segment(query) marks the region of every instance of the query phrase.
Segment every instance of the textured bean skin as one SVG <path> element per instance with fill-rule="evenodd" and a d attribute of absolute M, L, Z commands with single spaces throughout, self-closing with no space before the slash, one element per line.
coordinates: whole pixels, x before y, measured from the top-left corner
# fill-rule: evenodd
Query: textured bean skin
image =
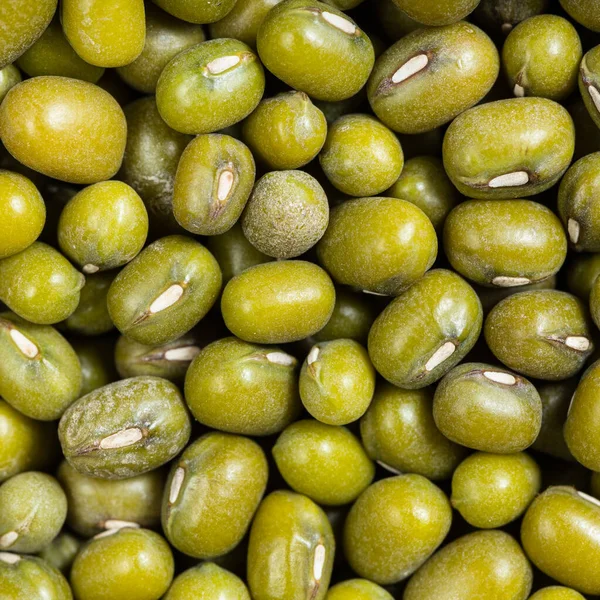
<path fill-rule="evenodd" d="M 538 15 L 520 23 L 509 35 L 502 49 L 502 57 L 505 73 L 515 96 L 537 96 L 559 101 L 568 96 L 576 87 L 578 67 L 582 57 L 582 46 L 577 32 L 570 22 L 561 17 L 553 15 Z"/>
<path fill-rule="evenodd" d="M 76 309 L 64 322 L 66 328 L 70 331 L 90 336 L 98 335 L 114 330 L 114 325 L 108 312 L 107 301 L 107 294 L 111 284 L 117 273 L 116 271 L 108 271 L 87 276 L 83 287 L 80 292 L 79 303 Z"/>
<path fill-rule="evenodd" d="M 317 246 L 318 258 L 337 283 L 351 285 L 363 290 L 388 295 L 398 295 L 423 275 L 432 265 L 437 254 L 437 238 L 432 224 L 423 212 L 413 204 L 397 198 L 374 197 L 349 200 L 331 210 L 329 227 Z"/>
<path fill-rule="evenodd" d="M 329 129 L 324 147 L 319 156 L 320 164 L 329 180 L 335 187 L 346 194 L 358 197 L 378 195 L 391 186 L 399 177 L 404 164 L 402 148 L 395 134 L 377 120 L 367 115 L 356 114 L 342 116 L 333 123 Z"/>
<path fill-rule="evenodd" d="M 316 342 L 327 341 L 338 339 L 352 339 L 364 345 L 367 341 L 369 330 L 375 318 L 375 308 L 369 303 L 368 296 L 354 292 L 343 286 L 338 286 L 336 290 L 336 302 L 332 316 L 327 325 L 311 338 Z"/>
<path fill-rule="evenodd" d="M 126 143 L 126 124 L 123 112 L 112 96 L 92 83 L 63 77 L 45 76 L 30 79 L 12 88 L 0 107 L 0 137 L 9 152 L 23 164 L 50 177 L 78 184 L 92 183 L 108 179 L 115 175 L 121 164 Z"/>
<path fill-rule="evenodd" d="M 588 112 L 596 125 L 600 124 L 600 110 L 594 99 L 594 94 L 598 92 L 600 87 L 600 46 L 595 46 L 584 55 L 579 68 L 578 85 L 583 101 Z"/>
<path fill-rule="evenodd" d="M 0 298 L 15 313 L 33 323 L 45 325 L 57 323 L 69 317 L 76 309 L 80 300 L 80 292 L 85 283 L 85 277 L 71 265 L 64 256 L 49 245 L 36 241 L 23 251 L 0 261 Z"/>
<path fill-rule="evenodd" d="M 469 279 L 483 285 L 500 286 L 505 284 L 496 282 L 506 278 L 517 278 L 525 283 L 541 281 L 557 273 L 566 258 L 567 248 L 566 236 L 559 220 L 553 212 L 541 204 L 526 200 L 508 200 L 501 202 L 493 200 L 474 200 L 461 203 L 449 214 L 444 227 L 444 248 L 453 268 Z"/>
<path fill-rule="evenodd" d="M 394 583 L 405 579 L 418 569 L 442 542 L 449 530 L 452 517 L 449 503 L 444 493 L 436 486 L 420 475 L 410 474 L 383 479 L 370 486 L 357 500 L 350 511 L 344 527 L 344 544 L 346 557 L 354 570 L 360 575 L 382 585 Z"/>
<path fill-rule="evenodd" d="M 512 374 L 508 371 L 480 363 L 464 363 L 457 366 L 444 377 L 436 389 L 433 410 L 435 423 L 442 433 L 451 440 L 471 448 L 487 452 L 506 454 L 517 452 L 529 447 L 537 437 L 541 426 L 542 406 L 538 392 L 527 379 Z M 493 380 L 499 376 L 503 379 L 499 382 Z"/>
<path fill-rule="evenodd" d="M 435 597 L 441 600 L 452 600 L 457 596 L 465 600 L 477 600 L 481 598 L 500 600 L 524 600 L 528 598 L 532 583 L 532 569 L 525 555 L 514 538 L 502 531 L 478 531 L 453 541 L 435 554 L 409 582 L 404 594 L 404 600 L 424 600 Z"/>
<path fill-rule="evenodd" d="M 579 299 L 565 292 L 554 290 L 537 290 L 512 295 L 497 304 L 487 317 L 484 329 L 486 342 L 496 357 L 508 367 L 528 376 L 548 380 L 560 380 L 568 378 L 581 370 L 594 348 L 588 315 L 584 306 Z"/>
<path fill-rule="evenodd" d="M 46 218 L 46 209 L 43 199 L 34 184 L 28 179 L 20 174 L 0 169 L 0 210 L 3 214 L 3 218 L 0 224 L 0 259 L 13 255 L 27 248 L 37 239 L 43 228 Z"/>
<path fill-rule="evenodd" d="M 266 343 L 275 344 L 300 340 L 319 331 L 328 321 L 333 311 L 335 300 L 335 290 L 330 278 L 325 271 L 316 265 L 303 261 L 282 261 L 275 263 L 267 263 L 250 268 L 233 278 L 225 287 L 221 302 L 221 309 L 225 323 L 232 332 L 243 340 L 255 343 Z"/>
<path fill-rule="evenodd" d="M 296 418 L 301 409 L 297 386 L 297 360 L 274 347 L 258 346 L 232 337 L 228 337 L 214 342 L 205 347 L 191 364 L 186 375 L 185 386 L 186 401 L 195 418 L 203 424 L 223 431 L 247 435 L 268 435 L 280 431 Z"/>
<path fill-rule="evenodd" d="M 162 507 L 162 525 L 168 539 L 175 548 L 195 558 L 214 558 L 225 554 L 237 546 L 247 530 L 264 493 L 268 476 L 268 468 L 265 455 L 256 443 L 246 438 L 218 432 L 214 432 L 201 437 L 189 446 L 174 464 L 166 484 Z"/>
<path fill-rule="evenodd" d="M 0 395 L 15 408 L 28 417 L 46 421 L 57 420 L 72 402 L 78 397 L 82 380 L 81 367 L 77 356 L 69 342 L 51 326 L 34 325 L 11 313 L 0 313 Z M 25 351 L 22 344 L 24 340 L 33 345 Z M 16 343 L 15 334 L 20 341 L 21 345 Z"/>
<path fill-rule="evenodd" d="M 300 396 L 305 407 L 312 416 L 323 423 L 331 425 L 344 425 L 355 421 L 362 416 L 369 406 L 373 396 L 376 375 L 365 348 L 355 341 L 346 339 L 336 339 L 315 344 L 304 362 L 300 373 L 299 388 Z"/>
<path fill-rule="evenodd" d="M 600 552 L 600 538 L 598 531 L 600 520 L 600 511 L 597 500 L 566 486 L 552 486 L 536 498 L 526 513 L 521 526 L 521 541 L 528 556 L 539 569 L 563 585 L 567 585 L 583 593 L 593 595 L 600 593 L 600 579 L 594 566 L 596 558 Z"/>
<path fill-rule="evenodd" d="M 540 98 L 518 98 L 487 103 L 470 109 L 460 115 L 451 123 L 444 136 L 443 151 L 444 166 L 449 177 L 461 193 L 471 198 L 486 199 L 500 199 L 521 198 L 544 191 L 557 182 L 569 165 L 574 151 L 574 127 L 572 119 L 564 108 L 551 100 Z M 516 172 L 527 174 L 527 181 L 518 179 L 517 184 L 490 186 L 496 178 Z"/>
<path fill-rule="evenodd" d="M 137 341 L 148 345 L 167 343 L 179 338 L 193 328 L 210 309 L 216 300 L 221 287 L 222 276 L 217 261 L 206 248 L 191 238 L 175 235 L 162 238 L 147 247 L 117 275 L 109 290 L 107 300 L 109 313 L 117 328 L 123 333 Z M 170 290 L 175 290 L 177 294 L 166 299 L 163 304 L 160 299 Z M 154 304 L 159 301 L 159 308 Z"/>
<path fill-rule="evenodd" d="M 598 10 L 600 6 L 596 0 L 592 0 L 591 2 L 585 2 L 581 0 L 560 0 L 560 3 L 563 9 L 576 21 L 582 24 L 587 28 L 598 33 L 600 30 L 600 15 Z"/>
<path fill-rule="evenodd" d="M 55 568 L 49 565 L 46 561 L 34 556 L 18 556 L 16 563 L 10 554 L 10 561 L 0 560 L 0 575 L 3 585 L 2 591 L 11 600 L 27 600 L 38 597 L 46 597 L 55 600 L 73 600 L 73 595 L 69 584 L 63 575 Z"/>
<path fill-rule="evenodd" d="M 458 193 L 450 181 L 443 168 L 440 158 L 425 155 L 413 157 L 405 162 L 401 175 L 392 186 L 383 195 L 389 197 L 401 198 L 418 206 L 428 217 L 437 230 L 441 229 L 448 214 L 458 201 Z"/>
<path fill-rule="evenodd" d="M 0 449 L 0 483 L 21 472 L 45 468 L 55 460 L 57 445 L 57 441 L 52 423 L 47 423 L 29 418 L 15 409 L 4 400 L 0 400 L 0 429 L 3 433 L 3 443 Z"/>
<path fill-rule="evenodd" d="M 65 412 L 59 425 L 59 435 L 64 455 L 73 467 L 83 474 L 110 479 L 121 479 L 141 474 L 156 468 L 169 461 L 184 447 L 190 436 L 191 424 L 184 402 L 176 386 L 169 381 L 156 377 L 145 376 L 122 380 L 98 389 L 82 397 Z M 135 428 L 140 434 L 137 439 L 115 440 L 114 445 L 103 447 L 105 439 Z"/>
<path fill-rule="evenodd" d="M 239 221 L 226 232 L 222 234 L 208 237 L 206 241 L 207 246 L 217 260 L 222 272 L 224 284 L 228 283 L 232 278 L 248 268 L 260 264 L 273 261 L 274 259 L 257 250 L 247 239 L 244 235 L 241 224 Z"/>
<path fill-rule="evenodd" d="M 331 527 L 324 511 L 307 497 L 288 491 L 275 491 L 263 500 L 251 527 L 248 554 L 248 581 L 253 600 L 272 600 L 277 597 L 292 600 L 304 600 L 308 597 L 315 600 L 324 600 L 331 575 L 336 544 Z M 273 561 L 277 561 L 278 569 L 271 569 Z"/>
<path fill-rule="evenodd" d="M 600 0 L 0 0 L 0 600 L 600 600 Z"/>
<path fill-rule="evenodd" d="M 326 600 L 392 600 L 393 598 L 386 590 L 375 584 L 365 579 L 353 579 L 345 581 L 334 586 L 329 591 Z"/>
<path fill-rule="evenodd" d="M 46 29 L 42 35 L 17 61 L 19 68 L 32 77 L 47 75 L 69 77 L 95 83 L 101 78 L 105 71 L 103 67 L 94 66 L 83 60 L 72 48 L 65 36 L 59 19 L 55 18 Z"/>
<path fill-rule="evenodd" d="M 579 463 L 593 470 L 600 470 L 600 447 L 597 441 L 597 437 L 600 430 L 600 414 L 595 400 L 600 384 L 600 364 L 596 361 L 587 370 L 579 382 L 570 403 L 564 427 L 564 436 L 569 450 Z"/>
<path fill-rule="evenodd" d="M 2 101 L 10 89 L 23 80 L 19 69 L 12 64 L 10 64 L 0 69 L 0 102 Z"/>
<path fill-rule="evenodd" d="M 223 568 L 213 563 L 204 562 L 185 571 L 176 577 L 163 600 L 211 600 L 215 598 L 222 600 L 250 600 L 250 596 L 246 586 L 240 578 Z"/>
<path fill-rule="evenodd" d="M 522 515 L 541 488 L 541 471 L 533 459 L 525 453 L 519 453 L 507 455 L 499 455 L 484 453 L 476 453 L 471 455 L 458 466 L 453 475 L 451 504 L 454 508 L 459 511 L 465 520 L 476 527 L 484 529 L 501 527 Z"/>
<path fill-rule="evenodd" d="M 420 23 L 430 26 L 440 26 L 460 20 L 472 12 L 478 4 L 478 0 L 453 0 L 441 3 L 434 0 L 394 0 L 397 6 L 407 14 L 411 18 Z"/>
<path fill-rule="evenodd" d="M 365 448 L 369 456 L 383 467 L 392 472 L 415 473 L 434 481 L 448 478 L 467 452 L 463 447 L 452 442 L 441 433 L 435 424 L 433 417 L 433 390 L 429 388 L 414 390 L 404 390 L 387 383 L 378 384 L 372 403 L 360 422 L 361 437 Z"/>
<path fill-rule="evenodd" d="M 88 476 L 78 472 L 67 461 L 63 461 L 58 470 L 57 476 L 68 498 L 67 524 L 77 533 L 87 538 L 106 530 L 110 526 L 110 521 L 117 520 L 135 523 L 143 527 L 156 527 L 160 522 L 160 510 L 166 473 L 160 469 L 130 478 L 119 480 L 111 480 Z"/>
<path fill-rule="evenodd" d="M 64 0 L 61 4 L 61 20 L 66 37 L 79 56 L 92 65 L 103 67 L 117 67 L 131 63 L 139 56 L 144 47 L 146 33 L 144 4 L 143 0 L 89 0 L 82 2 L 75 0 Z"/>
<path fill-rule="evenodd" d="M 180 225 L 186 230 L 196 234 L 212 236 L 225 233 L 237 222 L 251 193 L 255 177 L 255 163 L 251 152 L 241 141 L 226 135 L 216 134 L 199 135 L 185 148 L 178 165 L 173 187 L 173 214 Z M 223 177 L 231 176 L 231 185 L 224 195 L 220 185 Z"/>
<path fill-rule="evenodd" d="M 262 65 L 250 48 L 238 40 L 228 39 L 218 39 L 204 42 L 190 48 L 174 57 L 163 70 L 157 84 L 156 93 L 157 106 L 161 116 L 170 127 L 182 133 L 195 134 L 215 132 L 238 122 L 247 116 L 256 108 L 264 92 L 265 80 Z M 213 68 L 214 61 L 225 57 L 237 57 L 237 63 L 223 70 Z"/>
<path fill-rule="evenodd" d="M 27 50 L 41 35 L 50 22 L 56 10 L 58 0 L 5 0 L 0 7 L 0 22 L 2 26 L 0 30 L 0 69 L 15 60 Z"/>
<path fill-rule="evenodd" d="M 255 156 L 271 169 L 296 169 L 311 161 L 319 152 L 324 145 L 327 134 L 327 123 L 323 112 L 313 104 L 308 96 L 302 92 L 289 92 L 279 94 L 272 98 L 264 99 L 243 123 L 243 138 L 250 147 Z"/>
<path fill-rule="evenodd" d="M 227 37 L 232 37 L 243 42 L 252 48 L 256 48 L 256 39 L 259 27 L 271 8 L 282 0 L 237 0 L 233 8 L 225 17 L 214 23 L 210 24 L 209 29 L 212 38 Z"/>
<path fill-rule="evenodd" d="M 153 600 L 161 597 L 167 590 L 172 580 L 174 572 L 174 561 L 171 549 L 163 537 L 153 531 L 125 527 L 105 537 L 95 538 L 79 552 L 72 567 L 70 580 L 75 596 L 78 600 L 114 600 L 125 597 L 137 600 Z"/>
<path fill-rule="evenodd" d="M 406 389 L 426 387 L 439 379 L 459 362 L 471 349 L 479 337 L 483 318 L 480 302 L 474 290 L 460 277 L 448 270 L 436 269 L 428 272 L 402 295 L 392 301 L 376 319 L 369 333 L 369 355 L 379 373 L 393 384 Z M 452 353 L 443 360 L 435 358 L 437 353 L 449 343 Z"/>
<path fill-rule="evenodd" d="M 279 258 L 293 258 L 305 253 L 319 241 L 325 232 L 329 218 L 329 207 L 326 194 L 316 179 L 307 173 L 296 170 L 286 170 L 267 173 L 258 180 L 247 203 L 241 222 L 244 234 L 255 248 L 267 255 Z"/>
<path fill-rule="evenodd" d="M 598 190 L 600 186 L 600 152 L 595 152 L 580 159 L 568 169 L 560 183 L 558 201 L 558 212 L 568 234 L 571 245 L 578 252 L 598 252 L 600 248 L 600 227 L 598 227 L 598 216 L 600 212 L 600 204 L 596 201 Z"/>
<path fill-rule="evenodd" d="M 118 181 L 109 181 L 95 184 L 86 188 L 74 196 L 67 204 L 61 214 L 58 227 L 58 240 L 62 251 L 86 272 L 94 272 L 99 269 L 106 270 L 122 266 L 134 258 L 143 248 L 148 232 L 148 215 L 143 202 L 136 192 L 128 185 Z"/>
<path fill-rule="evenodd" d="M 533 594 L 530 598 L 530 600 L 586 600 L 583 596 L 576 591 L 570 588 L 559 586 L 551 586 L 542 589 Z"/>
<path fill-rule="evenodd" d="M 115 346 L 115 365 L 120 376 L 124 378 L 142 375 L 152 375 L 161 377 L 177 383 L 183 381 L 190 365 L 193 360 L 201 350 L 204 343 L 197 331 L 193 330 L 169 343 L 157 345 L 145 345 L 125 336 L 120 336 Z"/>
<path fill-rule="evenodd" d="M 202 24 L 212 23 L 218 21 L 229 13 L 236 4 L 236 0 L 228 0 L 217 3 L 200 0 L 153 0 L 157 5 L 177 18 L 193 23 Z"/>
<path fill-rule="evenodd" d="M 341 505 L 354 501 L 368 486 L 374 477 L 375 469 L 358 440 L 345 428 L 326 425 L 313 420 L 302 420 L 288 426 L 279 437 L 273 449 L 273 456 L 280 472 L 290 487 L 299 493 L 306 495 L 321 505 Z"/>
<path fill-rule="evenodd" d="M 548 5 L 548 0 L 501 0 L 501 3 L 494 0 L 481 0 L 473 15 L 473 19 L 491 33 L 504 37 L 508 35 L 514 26 L 527 19 L 545 12 Z"/>
<path fill-rule="evenodd" d="M 484 32 L 470 23 L 461 22 L 439 28 L 420 29 L 407 35 L 391 47 L 377 60 L 367 87 L 370 104 L 378 118 L 394 131 L 413 134 L 429 131 L 447 122 L 482 99 L 492 86 L 498 75 L 499 67 L 499 56 L 494 44 Z M 398 70 L 411 59 L 419 55 L 428 57 L 426 66 L 411 76 L 396 83 L 392 78 Z"/>
<path fill-rule="evenodd" d="M 35 553 L 45 548 L 59 533 L 65 521 L 67 510 L 67 499 L 61 487 L 54 477 L 44 473 L 30 471 L 13 477 L 0 486 L 0 550 L 14 552 Z M 7 539 L 11 535 L 15 535 L 15 539 Z"/>
<path fill-rule="evenodd" d="M 370 39 L 343 13 L 334 7 L 312 0 L 295 0 L 291 2 L 280 3 L 269 12 L 259 28 L 257 39 L 258 53 L 265 67 L 291 87 L 305 92 L 310 96 L 319 100 L 336 101 L 351 97 L 363 87 L 374 64 L 374 51 Z M 323 16 L 332 15 L 345 19 L 348 23 L 345 27 L 354 31 L 349 33 L 332 24 Z M 320 64 L 319 70 L 312 68 L 311 64 Z M 293 43 L 288 39 L 291 34 Z"/>

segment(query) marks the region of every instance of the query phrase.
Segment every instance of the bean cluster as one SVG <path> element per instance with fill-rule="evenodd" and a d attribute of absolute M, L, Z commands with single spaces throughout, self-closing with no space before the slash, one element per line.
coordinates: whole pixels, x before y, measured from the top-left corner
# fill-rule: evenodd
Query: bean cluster
<path fill-rule="evenodd" d="M 600 596 L 600 359 L 600 94 L 600 0 L 0 0 L 0 600 L 575 600 Z"/>

